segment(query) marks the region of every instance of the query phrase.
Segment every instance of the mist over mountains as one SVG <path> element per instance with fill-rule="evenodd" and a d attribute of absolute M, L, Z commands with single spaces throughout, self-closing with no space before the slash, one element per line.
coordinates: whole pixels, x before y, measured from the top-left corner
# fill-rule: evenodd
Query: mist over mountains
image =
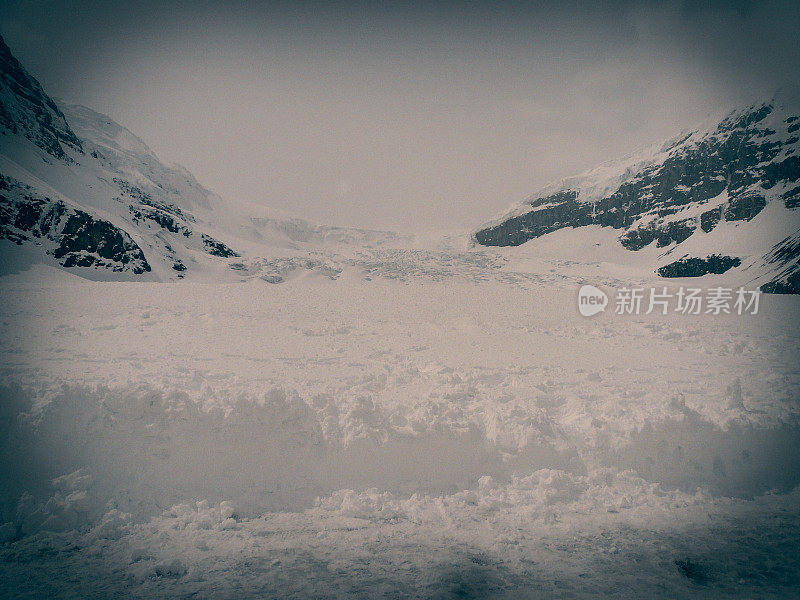
<path fill-rule="evenodd" d="M 121 278 L 168 280 L 190 277 L 228 281 L 259 276 L 270 282 L 282 281 L 287 271 L 314 269 L 335 275 L 341 270 L 341 258 L 332 257 L 330 247 L 413 246 L 413 236 L 311 224 L 301 219 L 276 218 L 265 208 L 221 197 L 204 188 L 184 167 L 162 163 L 141 139 L 106 116 L 84 107 L 56 103 L 1 43 L 2 78 L 0 82 L 0 187 L 0 232 L 8 259 L 15 264 L 44 261 L 92 279 Z M 798 254 L 800 247 L 800 158 L 797 154 L 799 120 L 789 101 L 774 100 L 736 111 L 719 120 L 636 154 L 616 160 L 542 190 L 504 216 L 470 234 L 473 241 L 484 247 L 516 246 L 563 229 L 573 229 L 576 237 L 589 225 L 615 230 L 618 243 L 628 251 L 651 253 L 650 270 L 666 277 L 692 277 L 732 270 L 737 283 L 746 283 L 767 292 L 798 293 L 800 289 Z M 308 253 L 320 252 L 323 245 L 329 256 L 309 258 Z"/>
<path fill-rule="evenodd" d="M 563 228 L 579 228 L 596 225 L 618 229 L 618 243 L 633 253 L 652 246 L 658 249 L 655 264 L 661 274 L 689 277 L 724 272 L 712 257 L 729 256 L 728 268 L 741 268 L 763 291 L 798 293 L 800 289 L 800 212 L 800 158 L 797 154 L 800 125 L 799 113 L 780 101 L 775 100 L 733 112 L 721 120 L 625 158 L 611 162 L 534 194 L 520 206 L 474 233 L 476 243 L 487 246 L 516 246 Z M 679 264 L 692 264 L 690 268 L 678 269 Z"/>

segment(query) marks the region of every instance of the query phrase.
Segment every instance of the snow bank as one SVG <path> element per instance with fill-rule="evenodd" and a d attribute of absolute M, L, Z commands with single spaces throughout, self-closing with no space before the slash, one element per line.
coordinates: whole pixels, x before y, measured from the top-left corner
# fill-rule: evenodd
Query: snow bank
<path fill-rule="evenodd" d="M 0 371 L 0 596 L 240 597 L 244 594 L 303 598 L 324 592 L 334 597 L 584 596 L 681 597 L 782 596 L 796 584 L 797 555 L 784 550 L 800 539 L 798 451 L 797 298 L 768 297 L 757 316 L 601 315 L 585 320 L 576 309 L 577 281 L 562 278 L 559 285 L 531 285 L 489 277 L 454 276 L 446 270 L 479 274 L 484 254 L 449 263 L 441 256 L 386 254 L 376 269 L 399 277 L 294 278 L 281 285 L 122 284 L 64 281 L 26 273 L 4 278 L 0 321 L 3 361 Z M 586 277 L 591 266 L 575 265 L 575 278 Z M 508 260 L 529 261 L 520 251 Z M 412 258 L 420 274 L 408 275 Z"/>
<path fill-rule="evenodd" d="M 574 501 L 588 492 L 587 482 L 598 473 L 634 473 L 653 486 L 692 493 L 701 488 L 713 494 L 751 497 L 771 490 L 786 491 L 800 483 L 800 467 L 793 459 L 800 450 L 800 432 L 795 424 L 769 428 L 739 423 L 720 428 L 678 402 L 672 415 L 609 442 L 611 431 L 598 422 L 582 436 L 541 411 L 526 422 L 515 412 L 518 427 L 524 424 L 524 433 L 515 435 L 509 414 L 463 414 L 416 432 L 364 396 L 341 408 L 335 428 L 331 427 L 330 403 L 304 400 L 295 392 L 276 387 L 258 396 L 198 402 L 185 393 L 167 392 L 146 385 L 90 388 L 67 384 L 42 407 L 29 391 L 6 387 L 0 390 L 4 410 L 0 509 L 0 523 L 11 523 L 17 535 L 84 529 L 101 522 L 109 507 L 128 514 L 138 523 L 182 502 L 232 502 L 240 516 L 254 517 L 267 511 L 303 511 L 315 505 L 360 518 L 409 515 L 409 504 L 397 504 L 394 498 L 451 495 L 458 501 L 480 497 L 484 506 L 525 504 L 534 507 Z M 436 402 L 415 408 L 433 415 L 442 407 Z M 505 485 L 505 491 L 486 492 L 493 484 Z"/>

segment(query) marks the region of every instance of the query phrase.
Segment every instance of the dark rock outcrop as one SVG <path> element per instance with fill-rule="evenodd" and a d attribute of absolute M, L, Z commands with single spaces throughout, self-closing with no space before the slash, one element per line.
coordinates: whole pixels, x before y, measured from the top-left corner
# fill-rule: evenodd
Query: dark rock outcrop
<path fill-rule="evenodd" d="M 686 257 L 659 268 L 657 272 L 660 276 L 670 278 L 697 277 L 709 274 L 720 274 L 724 273 L 730 269 L 741 265 L 741 260 L 737 257 L 733 257 L 718 255 L 712 255 L 705 258 Z"/>
<path fill-rule="evenodd" d="M 221 242 L 205 234 L 202 234 L 202 239 L 205 251 L 209 254 L 216 256 L 227 258 L 234 257 L 239 257 L 240 255 Z"/>
<path fill-rule="evenodd" d="M 764 258 L 767 264 L 776 267 L 778 274 L 773 280 L 762 285 L 760 289 L 764 293 L 800 294 L 800 230 L 776 244 L 773 248 Z"/>
<path fill-rule="evenodd" d="M 628 175 L 612 192 L 601 197 L 580 198 L 580 189 L 565 189 L 525 202 L 531 209 L 476 232 L 473 239 L 484 246 L 514 246 L 564 227 L 581 227 L 594 224 L 625 230 L 619 239 L 627 249 L 638 250 L 655 241 L 659 247 L 681 242 L 691 236 L 697 228 L 693 220 L 669 217 L 692 205 L 704 205 L 727 190 L 727 201 L 701 213 L 699 226 L 705 232 L 712 231 L 720 220 L 745 221 L 753 219 L 767 205 L 764 192 L 780 184 L 788 185 L 800 179 L 800 156 L 791 156 L 798 141 L 779 137 L 764 121 L 773 111 L 773 105 L 763 105 L 728 117 L 703 136 L 687 135 L 667 148 L 665 158 L 647 163 Z M 799 188 L 794 188 L 784 194 L 787 208 L 797 207 Z"/>
<path fill-rule="evenodd" d="M 57 159 L 70 160 L 64 150 L 65 146 L 82 153 L 82 143 L 70 128 L 63 114 L 52 100 L 43 90 L 37 80 L 26 72 L 0 36 L 0 90 L 6 90 L 15 101 L 10 104 L 2 101 L 4 94 L 0 94 L 0 132 L 14 134 L 21 133 L 38 146 Z"/>
<path fill-rule="evenodd" d="M 12 178 L 0 174 L 0 238 L 7 239 L 19 245 L 28 242 L 41 244 L 44 239 L 54 243 L 47 251 L 64 267 L 91 267 L 108 269 L 116 272 L 129 271 L 135 274 L 141 274 L 151 270 L 143 252 L 127 233 L 106 220 L 100 219 L 84 211 L 69 207 L 59 199 L 55 201 L 35 193 L 31 188 Z"/>

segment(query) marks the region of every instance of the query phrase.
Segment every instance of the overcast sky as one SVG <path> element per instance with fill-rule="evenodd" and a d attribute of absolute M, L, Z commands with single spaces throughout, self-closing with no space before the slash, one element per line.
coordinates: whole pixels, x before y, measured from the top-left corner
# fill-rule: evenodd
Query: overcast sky
<path fill-rule="evenodd" d="M 226 197 L 240 197 L 317 222 L 408 231 L 473 227 L 550 182 L 667 138 L 725 106 L 769 98 L 777 89 L 796 94 L 800 78 L 800 2 L 563 2 L 492 5 L 478 2 L 380 6 L 379 2 L 336 4 L 142 1 L 138 2 L 4 2 L 0 6 L 0 29 L 11 49 L 50 94 L 104 112 L 142 138 L 163 159 L 186 165 L 202 183 Z"/>

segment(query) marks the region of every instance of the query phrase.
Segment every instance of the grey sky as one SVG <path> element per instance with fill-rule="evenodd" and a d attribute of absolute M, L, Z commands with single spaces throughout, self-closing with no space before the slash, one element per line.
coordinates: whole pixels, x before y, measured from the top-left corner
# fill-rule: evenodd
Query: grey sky
<path fill-rule="evenodd" d="M 722 106 L 769 98 L 776 88 L 797 93 L 800 50 L 800 2 L 575 2 L 514 4 L 446 3 L 410 5 L 277 3 L 145 2 L 7 2 L 0 7 L 0 30 L 13 51 L 51 94 L 105 112 L 145 140 L 163 159 L 181 162 L 209 187 L 224 196 L 240 197 L 319 222 L 410 231 L 475 226 L 547 183 L 670 136 Z"/>

